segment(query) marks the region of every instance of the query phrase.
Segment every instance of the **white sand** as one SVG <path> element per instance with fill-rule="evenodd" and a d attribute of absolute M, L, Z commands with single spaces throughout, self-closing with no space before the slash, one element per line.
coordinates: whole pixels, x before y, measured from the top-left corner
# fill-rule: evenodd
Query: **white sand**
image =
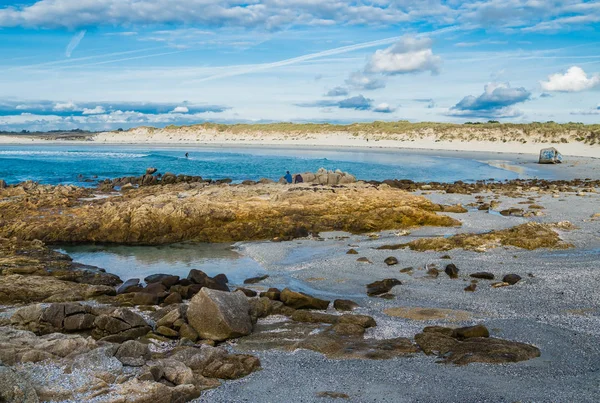
<path fill-rule="evenodd" d="M 399 134 L 391 136 L 395 139 L 376 139 L 374 135 L 370 140 L 362 134 L 355 136 L 347 132 L 329 133 L 274 133 L 254 132 L 238 133 L 222 132 L 194 127 L 185 127 L 174 129 L 151 129 L 143 127 L 121 132 L 107 132 L 91 135 L 85 140 L 48 140 L 38 136 L 16 135 L 0 135 L 0 144 L 84 144 L 88 145 L 105 144 L 146 144 L 174 146 L 178 145 L 249 146 L 280 146 L 291 148 L 300 146 L 307 147 L 337 147 L 341 148 L 352 147 L 398 149 L 417 149 L 484 152 L 538 154 L 541 148 L 555 146 L 564 156 L 600 157 L 600 145 L 589 145 L 578 142 L 562 143 L 545 142 L 539 137 L 534 137 L 526 143 L 519 141 L 446 140 L 442 141 L 434 133 L 419 136 Z M 462 134 L 457 132 L 456 138 Z M 414 139 L 406 140 L 401 138 L 410 138 Z"/>

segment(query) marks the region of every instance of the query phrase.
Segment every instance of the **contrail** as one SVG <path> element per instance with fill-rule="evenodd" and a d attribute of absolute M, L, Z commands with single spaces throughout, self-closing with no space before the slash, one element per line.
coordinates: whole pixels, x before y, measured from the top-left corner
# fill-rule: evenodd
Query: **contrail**
<path fill-rule="evenodd" d="M 66 49 L 65 54 L 67 58 L 70 58 L 72 53 L 77 47 L 86 34 L 86 30 L 81 30 L 72 38 Z"/>
<path fill-rule="evenodd" d="M 178 50 L 180 51 L 175 51 L 162 53 L 145 55 L 126 58 L 111 60 L 99 62 L 91 63 L 80 65 L 72 65 L 62 66 L 52 70 L 57 70 L 73 68 L 77 68 L 93 66 L 114 63 L 124 61 L 134 60 L 147 58 L 175 54 L 185 52 L 185 50 Z"/>
<path fill-rule="evenodd" d="M 292 58 L 270 63 L 252 65 L 248 65 L 245 69 L 221 73 L 191 81 L 195 83 L 210 81 L 217 79 L 241 75 L 294 64 L 323 57 L 351 52 L 357 50 L 391 44 L 402 39 L 405 35 L 357 44 L 345 46 L 315 53 Z M 453 31 L 460 29 L 459 27 L 448 27 L 442 29 L 426 33 L 415 34 L 416 37 L 425 36 L 430 36 Z"/>

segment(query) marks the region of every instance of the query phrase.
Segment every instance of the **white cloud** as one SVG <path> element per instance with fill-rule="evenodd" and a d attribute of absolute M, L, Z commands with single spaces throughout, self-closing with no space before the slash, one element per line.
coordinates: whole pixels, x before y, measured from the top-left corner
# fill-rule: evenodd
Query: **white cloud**
<path fill-rule="evenodd" d="M 382 79 L 376 78 L 365 74 L 359 71 L 351 73 L 349 77 L 345 83 L 354 89 L 359 90 L 373 90 L 377 89 L 384 88 L 386 84 Z"/>
<path fill-rule="evenodd" d="M 484 88 L 484 92 L 477 97 L 473 96 L 467 96 L 450 109 L 449 116 L 479 117 L 488 118 L 507 118 L 520 116 L 521 112 L 510 106 L 527 101 L 531 97 L 531 93 L 522 87 L 516 88 L 511 87 L 509 83 L 489 83 Z"/>
<path fill-rule="evenodd" d="M 189 110 L 187 107 L 183 106 L 178 106 L 174 108 L 170 113 L 177 113 L 184 114 L 189 112 Z"/>
<path fill-rule="evenodd" d="M 68 111 L 73 111 L 78 110 L 78 109 L 77 105 L 72 102 L 66 102 L 64 103 L 56 103 L 53 108 L 53 110 L 57 112 Z"/>
<path fill-rule="evenodd" d="M 104 107 L 100 106 L 96 106 L 96 107 L 91 109 L 89 108 L 84 108 L 82 112 L 83 115 L 94 115 L 107 113 Z"/>
<path fill-rule="evenodd" d="M 577 92 L 587 90 L 599 85 L 600 85 L 600 75 L 598 74 L 588 76 L 583 69 L 577 66 L 573 66 L 567 70 L 564 74 L 558 73 L 549 75 L 547 81 L 541 81 L 540 84 L 543 90 L 547 91 L 566 92 Z"/>
<path fill-rule="evenodd" d="M 404 37 L 395 44 L 384 50 L 378 50 L 371 56 L 370 60 L 364 70 L 371 73 L 380 73 L 390 75 L 412 73 L 426 71 L 437 73 L 441 62 L 441 58 L 433 53 L 431 47 L 432 41 L 428 38 Z"/>
<path fill-rule="evenodd" d="M 77 47 L 78 46 L 85 35 L 86 34 L 86 30 L 81 30 L 72 38 L 65 51 L 66 58 L 70 58 L 72 53 Z"/>
<path fill-rule="evenodd" d="M 389 103 L 381 103 L 374 108 L 373 109 L 374 112 L 385 113 L 392 113 L 397 109 L 387 104 Z"/>

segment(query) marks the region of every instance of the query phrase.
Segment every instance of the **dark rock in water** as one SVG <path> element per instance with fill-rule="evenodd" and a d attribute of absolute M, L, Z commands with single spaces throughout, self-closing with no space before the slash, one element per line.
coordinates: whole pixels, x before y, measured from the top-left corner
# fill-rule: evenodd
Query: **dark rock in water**
<path fill-rule="evenodd" d="M 157 168 L 151 167 L 150 167 L 146 169 L 146 175 L 152 175 L 156 173 L 157 172 Z"/>
<path fill-rule="evenodd" d="M 473 283 L 468 286 L 464 288 L 464 291 L 469 292 L 474 292 L 476 290 L 477 284 L 475 283 Z"/>
<path fill-rule="evenodd" d="M 492 280 L 496 277 L 494 275 L 493 273 L 485 272 L 478 272 L 476 273 L 470 274 L 470 277 L 479 279 Z"/>
<path fill-rule="evenodd" d="M 244 280 L 244 284 L 255 284 L 260 282 L 270 277 L 268 276 L 270 275 L 262 275 L 264 276 L 255 277 Z"/>
<path fill-rule="evenodd" d="M 222 285 L 226 286 L 227 283 L 229 283 L 229 279 L 228 278 L 225 274 L 221 273 L 213 277 L 213 280 Z"/>
<path fill-rule="evenodd" d="M 466 327 L 458 328 L 454 329 L 452 333 L 452 337 L 462 340 L 470 338 L 481 337 L 490 337 L 489 330 L 485 326 L 481 325 L 477 325 L 475 326 Z"/>
<path fill-rule="evenodd" d="M 357 259 L 357 262 L 366 263 L 372 264 L 370 263 L 372 263 L 368 258 L 364 257 L 361 257 Z"/>
<path fill-rule="evenodd" d="M 181 303 L 182 301 L 182 295 L 177 292 L 172 292 L 164 299 L 164 303 L 168 305 Z"/>
<path fill-rule="evenodd" d="M 504 276 L 502 281 L 509 284 L 509 285 L 513 285 L 517 283 L 522 279 L 519 275 L 515 274 L 509 274 Z"/>
<path fill-rule="evenodd" d="M 426 328 L 420 333 L 415 336 L 415 341 L 425 354 L 435 354 L 442 359 L 442 363 L 452 363 L 458 365 L 465 365 L 476 362 L 501 364 L 528 360 L 540 356 L 540 351 L 535 347 L 527 344 L 494 338 L 486 337 L 483 329 L 463 331 L 463 334 L 483 335 L 484 337 L 467 337 L 460 339 L 453 337 L 458 329 L 453 329 L 436 326 Z"/>
<path fill-rule="evenodd" d="M 428 276 L 432 278 L 436 278 L 439 276 L 440 272 L 441 271 L 434 267 L 428 267 L 427 272 L 426 272 Z"/>
<path fill-rule="evenodd" d="M 340 299 L 336 299 L 333 304 L 334 308 L 339 311 L 351 311 L 359 307 L 359 305 L 355 302 L 350 300 Z"/>
<path fill-rule="evenodd" d="M 386 279 L 379 281 L 374 282 L 367 285 L 367 295 L 372 296 L 376 296 L 387 293 L 396 285 L 401 285 L 402 283 L 398 280 L 394 278 Z"/>
<path fill-rule="evenodd" d="M 115 358 L 116 358 L 124 365 L 136 367 L 140 367 L 144 365 L 151 357 L 151 353 L 147 344 L 143 344 L 137 341 L 132 340 L 128 340 L 119 346 L 115 354 Z"/>
<path fill-rule="evenodd" d="M 162 283 L 165 287 L 169 288 L 174 285 L 178 283 L 180 279 L 179 276 L 164 274 L 153 274 L 143 279 L 147 284 L 158 283 Z"/>
<path fill-rule="evenodd" d="M 312 309 L 325 310 L 329 305 L 330 301 L 318 299 L 307 294 L 292 291 L 286 288 L 280 293 L 280 300 L 287 306 L 291 307 L 295 309 Z"/>
<path fill-rule="evenodd" d="M 140 280 L 136 278 L 133 278 L 126 281 L 120 286 L 117 289 L 117 294 L 121 294 L 140 291 L 141 289 Z"/>
<path fill-rule="evenodd" d="M 355 249 L 351 249 L 347 251 L 346 254 L 358 254 L 358 250 L 357 252 Z"/>
<path fill-rule="evenodd" d="M 448 260 L 452 259 L 451 256 L 447 255 L 444 255 L 439 258 L 442 259 Z"/>
<path fill-rule="evenodd" d="M 445 273 L 451 278 L 454 279 L 458 278 L 458 274 L 459 270 L 455 265 L 451 263 L 452 264 L 447 265 L 445 269 Z"/>
<path fill-rule="evenodd" d="M 349 395 L 345 393 L 332 391 L 323 391 L 316 393 L 316 397 L 322 398 L 335 399 L 339 399 L 337 398 L 344 399 L 350 399 Z"/>
<path fill-rule="evenodd" d="M 275 301 L 279 301 L 281 292 L 279 289 L 275 288 L 269 288 L 266 292 L 262 292 L 260 293 L 260 297 L 265 297 L 271 300 Z"/>
<path fill-rule="evenodd" d="M 399 263 L 397 258 L 391 256 L 385 259 L 384 262 L 385 263 L 389 266 L 395 265 Z"/>
<path fill-rule="evenodd" d="M 226 284 L 223 284 L 224 278 L 220 277 L 218 281 L 213 278 L 209 277 L 207 274 L 200 270 L 192 269 L 189 274 L 187 278 L 193 283 L 200 286 L 221 291 L 230 291 Z"/>
<path fill-rule="evenodd" d="M 507 209 L 500 211 L 500 214 L 504 216 L 516 216 L 521 217 L 524 215 L 524 211 L 522 209 L 514 208 L 510 208 L 508 209 Z"/>
<path fill-rule="evenodd" d="M 247 297 L 255 297 L 257 296 L 257 292 L 256 291 L 245 288 L 240 288 L 242 287 L 238 288 L 234 291 L 240 291 L 244 293 Z"/>
<path fill-rule="evenodd" d="M 415 270 L 414 269 L 413 267 L 407 267 L 402 269 L 401 268 L 400 273 L 409 273 Z"/>

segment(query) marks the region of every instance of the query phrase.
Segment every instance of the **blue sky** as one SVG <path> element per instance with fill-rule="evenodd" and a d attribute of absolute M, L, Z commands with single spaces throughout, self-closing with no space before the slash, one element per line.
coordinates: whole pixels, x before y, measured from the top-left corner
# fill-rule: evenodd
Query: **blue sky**
<path fill-rule="evenodd" d="M 99 130 L 148 125 L 188 124 L 206 121 L 225 122 L 344 122 L 386 120 L 434 121 L 455 122 L 497 120 L 515 122 L 545 121 L 598 123 L 600 115 L 600 1 L 563 0 L 479 0 L 475 1 L 403 0 L 169 0 L 76 0 L 0 1 L 0 130 L 92 129 Z"/>

